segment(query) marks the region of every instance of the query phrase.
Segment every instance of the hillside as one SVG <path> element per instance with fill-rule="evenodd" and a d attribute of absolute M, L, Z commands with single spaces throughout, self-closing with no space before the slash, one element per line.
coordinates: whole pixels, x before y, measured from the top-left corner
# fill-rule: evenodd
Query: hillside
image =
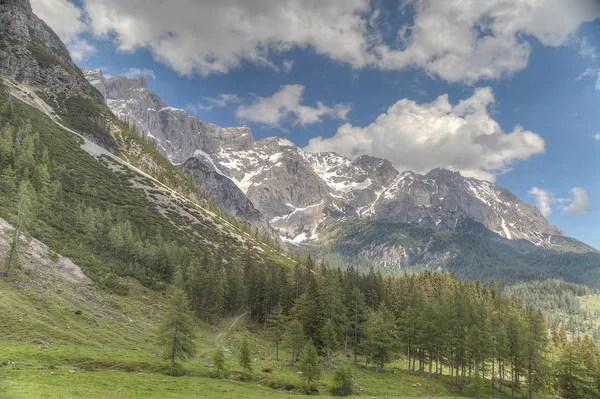
<path fill-rule="evenodd" d="M 286 139 L 274 137 L 255 141 L 248 127 L 221 127 L 204 122 L 164 103 L 156 93 L 151 92 L 145 79 L 131 79 L 121 76 L 105 78 L 100 70 L 84 70 L 85 76 L 103 95 L 109 108 L 122 120 L 135 126 L 141 136 L 150 138 L 159 151 L 176 164 L 183 164 L 186 172 L 193 174 L 199 183 L 208 185 L 212 195 L 225 205 L 222 198 L 235 191 L 230 186 L 237 185 L 236 201 L 226 205 L 241 216 L 253 213 L 240 211 L 248 207 L 248 201 L 266 218 L 284 240 L 291 244 L 318 244 L 322 238 L 318 233 L 328 224 L 347 219 L 372 220 L 391 220 L 444 231 L 455 231 L 467 218 L 509 240 L 525 240 L 544 248 L 561 251 L 586 252 L 595 250 L 576 240 L 564 238 L 562 232 L 546 220 L 538 209 L 526 203 L 507 190 L 485 181 L 463 177 L 458 173 L 436 168 L 426 175 L 396 170 L 389 161 L 364 155 L 352 160 L 334 153 L 309 153 Z M 227 183 L 217 187 L 214 176 Z"/>
<path fill-rule="evenodd" d="M 198 353 L 183 369 L 184 376 L 168 376 L 168 365 L 155 343 L 159 321 L 165 316 L 165 293 L 147 288 L 130 278 L 120 280 L 128 295 L 115 295 L 86 277 L 78 265 L 55 253 L 39 241 L 32 239 L 23 251 L 22 274 L 11 281 L 0 280 L 0 322 L 4 328 L 0 341 L 0 392 L 3 397 L 18 399 L 45 397 L 50 398 L 75 398 L 84 395 L 96 398 L 182 398 L 192 395 L 225 398 L 297 397 L 303 389 L 303 379 L 298 364 L 290 366 L 291 351 L 282 345 L 279 351 L 279 360 L 275 360 L 275 350 L 269 330 L 253 321 L 244 313 L 210 324 L 200 321 L 196 324 Z M 450 399 L 472 397 L 469 393 L 454 387 L 450 375 L 427 377 L 427 372 L 407 372 L 406 360 L 400 358 L 390 361 L 382 373 L 361 364 L 352 368 L 355 392 L 362 397 L 387 397 L 410 398 L 423 396 Z M 347 362 L 352 352 L 340 349 L 325 366 L 318 387 L 322 398 L 331 398 L 326 392 L 333 383 L 334 365 Z M 249 381 L 245 378 L 237 359 L 241 339 L 250 334 L 254 367 Z M 228 369 L 226 378 L 217 380 L 212 358 L 214 349 L 223 348 Z M 9 244 L 7 233 L 14 227 L 0 219 L 0 227 L 4 233 L 0 238 L 0 248 L 4 250 Z M 506 388 L 504 394 L 495 393 L 497 398 L 509 398 Z"/>
<path fill-rule="evenodd" d="M 324 238 L 322 247 L 308 247 L 307 251 L 313 251 L 323 254 L 328 261 L 336 265 L 352 263 L 368 268 L 372 266 L 386 274 L 400 273 L 407 271 L 437 270 L 455 273 L 458 277 L 486 282 L 492 278 L 504 285 L 510 285 L 522 281 L 556 278 L 594 288 L 600 288 L 600 254 L 595 251 L 578 253 L 547 250 L 524 240 L 508 240 L 487 230 L 473 221 L 467 221 L 454 232 L 447 232 L 414 226 L 409 224 L 383 220 L 374 222 L 360 221 L 349 221 L 334 223 L 324 228 L 320 233 Z M 556 244 L 569 238 L 554 237 Z M 577 245 L 576 241 L 567 245 Z"/>

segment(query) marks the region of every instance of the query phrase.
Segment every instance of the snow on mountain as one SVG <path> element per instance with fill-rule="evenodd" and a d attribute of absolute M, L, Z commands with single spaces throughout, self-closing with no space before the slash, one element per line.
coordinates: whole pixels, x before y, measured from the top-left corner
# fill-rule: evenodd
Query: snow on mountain
<path fill-rule="evenodd" d="M 485 181 L 463 177 L 459 173 L 437 168 L 425 175 L 397 171 L 389 161 L 364 155 L 352 160 L 334 153 L 308 153 L 283 137 L 273 137 L 255 142 L 248 127 L 224 128 L 203 122 L 167 105 L 155 94 L 149 91 L 145 79 L 129 79 L 122 77 L 104 78 L 99 70 L 85 71 L 86 76 L 103 94 L 110 109 L 120 118 L 136 125 L 141 134 L 154 140 L 157 148 L 178 165 L 192 158 L 202 159 L 201 168 L 213 167 L 215 176 L 224 176 L 231 180 L 278 233 L 283 240 L 296 244 L 319 240 L 319 232 L 330 222 L 355 218 L 379 220 L 392 220 L 449 231 L 461 229 L 470 222 L 479 224 L 509 240 L 522 239 L 544 247 L 553 247 L 566 242 L 552 237 L 562 237 L 562 232 L 546 220 L 537 208 L 524 202 L 508 191 Z M 247 208 L 247 204 L 239 205 L 233 209 Z M 188 169 L 196 164 L 187 162 Z M 212 190 L 218 189 L 213 181 Z"/>

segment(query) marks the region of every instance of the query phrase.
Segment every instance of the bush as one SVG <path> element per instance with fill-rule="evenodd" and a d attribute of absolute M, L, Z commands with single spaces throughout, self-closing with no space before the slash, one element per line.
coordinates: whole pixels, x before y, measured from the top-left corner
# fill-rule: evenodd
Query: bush
<path fill-rule="evenodd" d="M 334 377 L 333 384 L 330 390 L 331 394 L 337 396 L 348 396 L 352 394 L 353 381 L 351 368 L 347 365 L 344 365 L 337 369 L 336 369 Z"/>

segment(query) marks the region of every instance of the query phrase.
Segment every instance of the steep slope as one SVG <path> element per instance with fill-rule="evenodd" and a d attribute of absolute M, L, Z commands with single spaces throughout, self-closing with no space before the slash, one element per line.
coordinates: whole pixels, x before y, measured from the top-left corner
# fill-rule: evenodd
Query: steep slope
<path fill-rule="evenodd" d="M 166 157 L 194 179 L 205 191 L 209 198 L 240 220 L 251 224 L 253 228 L 261 234 L 277 241 L 280 239 L 262 215 L 230 179 L 218 170 L 205 155 L 222 149 L 233 150 L 248 148 L 254 143 L 249 129 L 245 127 L 233 128 L 224 128 L 203 122 L 165 104 L 156 94 L 149 91 L 147 82 L 143 77 L 138 79 L 129 79 L 122 77 L 105 78 L 100 70 L 83 70 L 85 78 L 99 90 L 112 112 L 124 122 L 134 125 L 141 137 L 150 142 Z"/>
<path fill-rule="evenodd" d="M 203 122 L 167 105 L 155 94 L 148 90 L 147 83 L 143 78 L 135 80 L 119 77 L 105 79 L 99 70 L 84 71 L 86 77 L 104 95 L 111 110 L 123 120 L 135 125 L 142 136 L 150 138 L 161 152 L 174 163 L 186 163 L 181 167 L 208 190 L 210 196 L 237 216 L 256 225 L 263 215 L 285 240 L 294 244 L 318 242 L 320 231 L 333 222 L 347 219 L 390 220 L 448 231 L 464 230 L 470 220 L 509 240 L 524 240 L 545 248 L 566 251 L 586 252 L 594 249 L 575 240 L 563 238 L 562 232 L 546 220 L 537 208 L 522 201 L 509 191 L 484 181 L 463 177 L 458 173 L 440 169 L 433 170 L 426 175 L 398 171 L 386 160 L 365 156 L 352 160 L 333 153 L 309 154 L 284 138 L 273 137 L 255 142 L 248 128 L 222 128 Z M 231 180 L 242 192 L 237 192 L 227 180 Z M 266 231 L 263 223 L 260 231 Z"/>
<path fill-rule="evenodd" d="M 46 170 L 50 194 L 37 200 L 44 205 L 44 212 L 38 212 L 39 221 L 35 224 L 32 234 L 57 252 L 72 258 L 82 266 L 90 276 L 103 281 L 109 272 L 119 276 L 132 276 L 151 285 L 168 278 L 173 271 L 175 253 L 168 255 L 167 260 L 159 261 L 156 256 L 168 245 L 188 249 L 199 258 L 204 254 L 234 262 L 252 249 L 253 256 L 283 264 L 290 263 L 282 254 L 250 234 L 240 226 L 225 219 L 203 206 L 207 201 L 197 198 L 193 200 L 172 189 L 128 162 L 63 126 L 57 116 L 44 115 L 48 105 L 32 91 L 13 82 L 5 82 L 9 90 L 0 87 L 0 122 L 0 129 L 19 129 L 19 134 L 37 141 L 29 170 L 34 170 L 35 179 L 40 168 Z M 16 204 L 9 188 L 15 184 L 13 180 L 18 179 L 19 170 L 3 167 L 2 177 L 3 189 L 0 193 L 0 217 L 14 218 Z M 121 262 L 123 251 L 137 253 L 138 265 Z M 110 239 L 99 246 L 95 239 L 105 235 Z M 12 162 L 10 154 L 3 162 Z M 11 101 L 12 107 L 4 106 Z"/>
<path fill-rule="evenodd" d="M 509 240 L 491 232 L 481 225 L 471 220 L 460 223 L 456 231 L 449 232 L 392 221 L 349 220 L 330 224 L 321 232 L 323 247 L 312 249 L 320 252 L 331 265 L 352 264 L 357 267 L 372 267 L 390 275 L 405 271 L 437 270 L 455 273 L 458 277 L 486 282 L 493 278 L 501 284 L 514 284 L 520 281 L 538 280 L 555 278 L 600 289 L 600 253 L 582 248 L 579 253 L 553 251 L 534 245 L 527 241 Z M 582 243 L 558 242 L 554 245 L 570 245 L 574 247 Z"/>
<path fill-rule="evenodd" d="M 19 83 L 33 87 L 46 102 L 52 106 L 53 111 L 62 118 L 64 124 L 75 129 L 95 142 L 112 151 L 116 151 L 116 144 L 109 134 L 106 118 L 109 112 L 103 103 L 101 94 L 86 82 L 81 71 L 71 59 L 68 51 L 55 33 L 41 20 L 33 14 L 29 0 L 5 0 L 0 3 L 0 75 Z"/>

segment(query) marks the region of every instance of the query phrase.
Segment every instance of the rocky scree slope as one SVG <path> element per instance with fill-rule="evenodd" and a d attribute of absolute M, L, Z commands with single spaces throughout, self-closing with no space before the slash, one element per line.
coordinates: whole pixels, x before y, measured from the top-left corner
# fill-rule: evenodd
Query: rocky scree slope
<path fill-rule="evenodd" d="M 268 236 L 279 242 L 279 236 L 270 226 L 261 213 L 236 185 L 212 163 L 208 153 L 215 153 L 224 150 L 239 150 L 251 147 L 253 141 L 248 127 L 223 128 L 204 122 L 187 115 L 184 111 L 167 106 L 156 94 L 149 91 L 146 78 L 130 79 L 119 76 L 105 79 L 101 70 L 83 70 L 85 78 L 101 93 L 112 112 L 121 120 L 135 126 L 141 136 L 152 143 L 160 152 L 187 174 L 193 177 L 196 183 L 204 189 L 208 197 L 216 201 L 218 205 L 240 220 L 249 223 L 262 235 Z"/>
<path fill-rule="evenodd" d="M 146 213 L 145 224 L 153 223 L 161 225 L 181 242 L 187 242 L 211 252 L 227 248 L 232 258 L 252 247 L 258 257 L 284 262 L 289 260 L 269 244 L 248 234 L 242 226 L 227 216 L 222 217 L 208 208 L 208 203 L 196 185 L 187 184 L 188 179 L 152 146 L 148 145 L 119 121 L 106 106 L 101 93 L 91 85 L 71 59 L 67 48 L 47 25 L 34 15 L 28 0 L 9 0 L 0 2 L 0 110 L 10 109 L 16 121 L 29 121 L 34 131 L 38 131 L 40 138 L 56 151 L 55 155 L 73 167 L 74 176 L 94 181 L 95 190 L 106 192 L 106 196 L 101 196 L 97 199 L 102 202 L 108 197 L 114 197 L 114 205 L 132 212 Z M 129 204 L 128 198 L 136 198 L 136 204 Z M 120 189 L 112 190 L 118 184 L 124 185 Z"/>
<path fill-rule="evenodd" d="M 583 252 L 594 250 L 577 240 L 565 239 L 562 232 L 546 220 L 537 208 L 522 201 L 509 191 L 485 181 L 463 177 L 459 173 L 437 168 L 425 175 L 397 171 L 389 161 L 364 155 L 352 160 L 333 153 L 308 153 L 284 138 L 276 137 L 254 141 L 248 127 L 224 128 L 203 122 L 169 106 L 149 90 L 143 78 L 135 80 L 119 77 L 105 79 L 99 70 L 84 71 L 87 79 L 104 95 L 111 110 L 122 119 L 136 125 L 142 135 L 151 138 L 162 152 L 175 163 L 183 163 L 183 169 L 197 178 L 221 202 L 235 192 L 233 204 L 224 205 L 229 209 L 241 208 L 251 216 L 256 208 L 287 242 L 298 244 L 316 242 L 331 223 L 347 219 L 390 220 L 448 231 L 463 230 L 473 222 L 509 240 L 525 240 L 543 248 Z M 248 204 L 226 179 L 230 179 L 252 204 Z"/>

